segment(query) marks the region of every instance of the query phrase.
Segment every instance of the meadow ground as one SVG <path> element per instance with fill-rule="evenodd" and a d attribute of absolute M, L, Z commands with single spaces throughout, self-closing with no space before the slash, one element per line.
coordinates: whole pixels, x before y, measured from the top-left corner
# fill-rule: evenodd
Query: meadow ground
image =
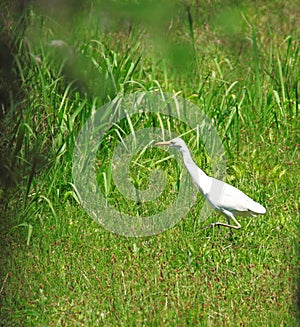
<path fill-rule="evenodd" d="M 297 326 L 297 291 L 299 267 L 299 123 L 300 61 L 299 57 L 300 7 L 298 2 L 265 1 L 255 6 L 248 0 L 241 7 L 230 1 L 202 3 L 198 1 L 167 2 L 163 8 L 159 1 L 135 3 L 114 1 L 98 2 L 87 1 L 79 7 L 47 7 L 43 3 L 27 8 L 21 34 L 19 20 L 13 14 L 8 5 L 2 4 L 2 23 L 14 49 L 13 69 L 16 75 L 8 105 L 1 114 L 1 245 L 0 326 Z M 160 95 L 164 92 L 180 96 L 200 108 L 215 128 L 224 148 L 226 159 L 226 180 L 265 206 L 268 213 L 264 216 L 240 219 L 243 229 L 234 232 L 233 238 L 225 228 L 201 229 L 207 223 L 225 219 L 214 214 L 205 222 L 201 221 L 203 199 L 199 196 L 195 205 L 174 227 L 156 235 L 145 237 L 128 237 L 112 233 L 96 222 L 82 208 L 73 182 L 72 163 L 75 141 L 82 126 L 96 110 L 115 98 L 146 91 Z M 113 178 L 113 153 L 116 146 L 142 129 L 154 127 L 162 131 L 183 134 L 196 162 L 209 174 L 213 174 L 212 159 L 198 133 L 178 120 L 155 114 L 127 117 L 117 122 L 106 134 L 96 154 L 95 170 L 99 187 L 105 195 L 106 203 L 139 218 L 161 212 L 176 200 L 182 178 L 181 169 L 172 156 L 160 149 L 150 148 L 134 157 L 130 169 L 130 181 L 140 192 L 149 186 L 149 174 L 154 168 L 165 171 L 167 178 L 166 191 L 156 200 L 140 205 L 122 195 Z M 5 84 L 2 77 L 1 91 Z"/>

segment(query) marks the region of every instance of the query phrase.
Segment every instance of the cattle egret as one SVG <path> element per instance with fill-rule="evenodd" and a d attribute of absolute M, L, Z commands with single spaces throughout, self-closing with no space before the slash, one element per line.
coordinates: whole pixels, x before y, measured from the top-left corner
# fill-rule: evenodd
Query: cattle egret
<path fill-rule="evenodd" d="M 184 164 L 190 175 L 195 185 L 212 208 L 218 212 L 226 216 L 228 223 L 216 222 L 210 225 L 210 227 L 219 226 L 224 226 L 232 229 L 239 229 L 242 227 L 235 217 L 238 216 L 254 216 L 258 214 L 265 214 L 266 210 L 263 206 L 253 200 L 241 191 L 238 189 L 224 182 L 206 175 L 196 164 L 193 160 L 186 144 L 181 138 L 174 138 L 173 140 L 155 143 L 156 146 L 170 146 L 180 151 L 183 157 Z M 235 225 L 230 224 L 230 218 L 234 221 Z"/>

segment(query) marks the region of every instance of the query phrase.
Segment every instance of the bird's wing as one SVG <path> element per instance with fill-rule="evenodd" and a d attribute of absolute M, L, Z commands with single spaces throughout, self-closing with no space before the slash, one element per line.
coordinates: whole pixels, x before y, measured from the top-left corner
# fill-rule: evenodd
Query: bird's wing
<path fill-rule="evenodd" d="M 208 193 L 207 199 L 217 210 L 221 211 L 226 210 L 231 212 L 243 214 L 248 212 L 265 214 L 265 208 L 258 203 L 253 200 L 244 193 L 238 189 L 233 186 L 221 181 L 216 179 L 212 179 L 212 181 L 209 194 Z"/>

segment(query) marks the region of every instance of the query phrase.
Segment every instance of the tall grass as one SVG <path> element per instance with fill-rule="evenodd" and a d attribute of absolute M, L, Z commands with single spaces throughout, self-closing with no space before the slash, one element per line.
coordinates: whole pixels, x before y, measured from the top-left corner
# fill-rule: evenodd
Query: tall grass
<path fill-rule="evenodd" d="M 296 326 L 295 289 L 298 265 L 299 185 L 299 151 L 299 57 L 298 30 L 291 34 L 292 20 L 285 16 L 286 29 L 282 30 L 282 36 L 262 27 L 268 16 L 266 4 L 260 4 L 261 13 L 249 5 L 236 9 L 235 20 L 241 28 L 232 32 L 237 39 L 245 41 L 243 50 L 230 36 L 231 24 L 219 9 L 221 3 L 208 4 L 192 2 L 182 8 L 177 4 L 168 17 L 168 30 L 164 48 L 161 42 L 163 36 L 151 38 L 151 25 L 134 20 L 134 13 L 120 25 L 119 17 L 112 16 L 112 25 L 102 29 L 97 25 L 98 12 L 93 5 L 84 6 L 83 13 L 89 12 L 89 26 L 79 19 L 74 26 L 74 33 L 62 33 L 59 24 L 41 14 L 33 7 L 27 31 L 27 41 L 21 40 L 15 62 L 22 86 L 6 117 L 8 145 L 12 148 L 9 169 L 18 188 L 0 193 L 0 197 L 7 197 L 6 213 L 10 218 L 1 228 L 3 247 L 0 293 L 2 298 L 1 321 L 2 326 L 95 326 L 148 326 L 203 325 Z M 84 212 L 72 178 L 72 159 L 75 141 L 81 128 L 91 115 L 107 102 L 138 91 L 179 93 L 199 107 L 216 127 L 226 152 L 227 180 L 267 207 L 267 216 L 242 220 L 242 229 L 235 233 L 233 241 L 224 229 L 203 230 L 200 214 L 203 204 L 201 196 L 187 215 L 173 228 L 159 235 L 141 238 L 127 238 L 107 231 Z M 98 149 L 95 163 L 98 183 L 105 196 L 107 205 L 114 205 L 124 212 L 141 217 L 163 210 L 174 202 L 181 180 L 182 171 L 171 154 L 152 148 L 143 148 L 132 160 L 129 169 L 130 182 L 137 188 L 136 200 L 125 198 L 116 186 L 113 176 L 113 153 L 118 144 L 125 146 L 128 135 L 135 139 L 142 128 L 158 128 L 167 139 L 172 131 L 182 135 L 191 149 L 195 160 L 208 174 L 212 174 L 211 161 L 198 134 L 176 120 L 159 114 L 144 114 L 123 118 L 111 127 Z M 139 198 L 151 183 L 153 168 L 166 171 L 166 189 L 155 202 L 140 203 Z M 184 59 L 191 58 L 190 66 L 176 57 L 186 45 L 189 50 Z M 57 36 L 66 37 L 63 48 L 49 46 Z M 270 12 L 283 5 L 276 1 L 270 8 Z M 173 56 L 169 52 L 178 45 L 181 50 Z M 220 22 L 226 23 L 227 29 L 220 33 Z M 130 26 L 122 33 L 117 26 Z M 39 35 L 31 33 L 38 27 Z M 115 28 L 114 34 L 106 31 Z M 211 221 L 218 219 L 214 214 Z"/>

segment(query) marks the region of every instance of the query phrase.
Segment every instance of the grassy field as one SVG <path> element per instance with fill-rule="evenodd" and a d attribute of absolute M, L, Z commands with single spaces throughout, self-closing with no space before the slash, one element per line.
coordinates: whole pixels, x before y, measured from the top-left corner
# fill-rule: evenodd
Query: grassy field
<path fill-rule="evenodd" d="M 239 7 L 233 2 L 167 1 L 162 9 L 159 1 L 137 3 L 113 1 L 98 2 L 86 1 L 77 8 L 65 5 L 48 7 L 40 1 L 26 11 L 24 33 L 20 33 L 18 20 L 2 2 L 3 20 L 15 51 L 13 68 L 17 77 L 7 105 L 1 114 L 1 179 L 0 190 L 1 222 L 0 293 L 1 299 L 0 326 L 298 326 L 297 290 L 299 267 L 299 201 L 300 197 L 299 170 L 300 2 L 263 1 L 255 5 L 249 0 Z M 226 155 L 226 180 L 265 206 L 268 213 L 264 216 L 241 219 L 242 229 L 234 232 L 233 238 L 225 228 L 202 229 L 208 223 L 225 219 L 214 214 L 205 222 L 201 221 L 203 201 L 200 195 L 196 204 L 174 227 L 162 233 L 148 237 L 128 237 L 112 233 L 96 222 L 84 211 L 73 183 L 72 161 L 75 142 L 81 128 L 91 115 L 104 105 L 119 97 L 145 91 L 160 95 L 164 92 L 180 96 L 197 106 L 209 119 L 217 131 Z M 154 169 L 163 169 L 167 176 L 166 191 L 156 200 L 140 206 L 122 195 L 113 179 L 113 153 L 116 146 L 142 129 L 153 128 L 183 134 L 196 162 L 209 174 L 213 174 L 211 159 L 199 135 L 187 125 L 158 115 L 136 115 L 119 121 L 108 131 L 98 150 L 95 165 L 98 183 L 108 203 L 139 218 L 162 211 L 176 200 L 181 179 L 181 168 L 167 152 L 152 147 L 133 159 L 130 169 L 130 180 L 140 191 L 149 187 L 149 173 Z"/>

